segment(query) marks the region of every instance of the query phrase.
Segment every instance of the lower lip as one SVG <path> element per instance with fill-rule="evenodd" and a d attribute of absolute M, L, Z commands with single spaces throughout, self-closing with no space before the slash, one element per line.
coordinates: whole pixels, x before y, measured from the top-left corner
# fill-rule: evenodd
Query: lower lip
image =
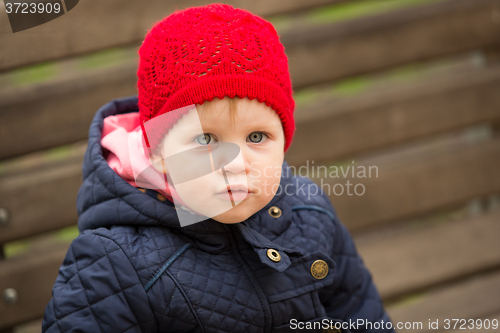
<path fill-rule="evenodd" d="M 239 191 L 235 191 L 230 193 L 232 194 L 230 197 L 229 192 L 226 192 L 216 193 L 216 196 L 221 199 L 227 201 L 242 201 L 246 199 L 251 193 L 249 192 Z M 232 200 L 231 198 L 232 195 Z"/>

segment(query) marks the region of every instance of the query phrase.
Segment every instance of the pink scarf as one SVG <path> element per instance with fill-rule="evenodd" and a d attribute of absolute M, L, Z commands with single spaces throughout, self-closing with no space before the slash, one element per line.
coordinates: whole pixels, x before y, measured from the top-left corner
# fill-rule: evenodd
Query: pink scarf
<path fill-rule="evenodd" d="M 139 113 L 135 112 L 106 117 L 104 121 L 101 142 L 101 146 L 109 152 L 106 158 L 109 167 L 114 170 L 117 174 L 131 185 L 135 187 L 154 189 L 172 202 L 176 201 L 184 205 L 174 188 L 166 182 L 166 177 L 154 169 L 144 149 L 142 131 L 140 126 Z M 137 180 L 138 175 L 141 175 L 141 180 Z"/>

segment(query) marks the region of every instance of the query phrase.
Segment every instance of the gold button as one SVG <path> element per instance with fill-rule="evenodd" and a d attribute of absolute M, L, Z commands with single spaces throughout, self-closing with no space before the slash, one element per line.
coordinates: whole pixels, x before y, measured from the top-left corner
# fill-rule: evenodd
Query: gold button
<path fill-rule="evenodd" d="M 330 328 L 325 328 L 323 329 L 323 333 L 341 333 L 341 330 L 337 328 L 336 328 L 332 325 L 331 324 Z"/>
<path fill-rule="evenodd" d="M 275 218 L 279 218 L 282 214 L 282 213 L 281 209 L 275 206 L 274 206 L 270 208 L 269 209 L 268 211 L 271 216 Z"/>
<path fill-rule="evenodd" d="M 322 279 L 326 277 L 328 273 L 329 267 L 328 269 L 328 265 L 325 261 L 321 260 L 316 260 L 311 266 L 311 273 L 314 278 L 318 279 Z"/>
<path fill-rule="evenodd" d="M 279 262 L 281 260 L 281 256 L 279 252 L 277 250 L 273 249 L 269 249 L 268 248 L 267 253 L 268 258 L 275 262 Z"/>

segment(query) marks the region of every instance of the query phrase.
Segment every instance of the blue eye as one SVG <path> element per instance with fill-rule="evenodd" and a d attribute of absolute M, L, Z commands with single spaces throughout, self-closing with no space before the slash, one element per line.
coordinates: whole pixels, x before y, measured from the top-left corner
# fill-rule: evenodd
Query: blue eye
<path fill-rule="evenodd" d="M 212 141 L 212 137 L 211 134 L 205 133 L 204 134 L 198 135 L 195 139 L 196 142 L 201 145 L 207 145 Z"/>
<path fill-rule="evenodd" d="M 253 143 L 259 143 L 263 141 L 267 138 L 267 135 L 262 132 L 252 132 L 248 137 L 249 141 Z"/>

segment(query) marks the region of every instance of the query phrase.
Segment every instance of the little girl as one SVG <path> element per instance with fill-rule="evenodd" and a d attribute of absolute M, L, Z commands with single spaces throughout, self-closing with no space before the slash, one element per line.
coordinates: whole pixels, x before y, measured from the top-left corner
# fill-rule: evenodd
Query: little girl
<path fill-rule="evenodd" d="M 213 4 L 175 12 L 158 23 L 149 31 L 139 51 L 138 95 L 109 102 L 98 111 L 92 123 L 83 168 L 84 181 L 79 191 L 77 204 L 80 234 L 71 244 L 53 288 L 53 297 L 46 308 L 42 332 L 151 332 L 287 332 L 297 330 L 316 332 L 393 332 L 392 326 L 370 275 L 357 252 L 350 234 L 340 222 L 328 198 L 309 179 L 293 176 L 283 154 L 291 144 L 294 131 L 294 103 L 287 58 L 274 26 L 247 11 L 222 4 Z"/>

